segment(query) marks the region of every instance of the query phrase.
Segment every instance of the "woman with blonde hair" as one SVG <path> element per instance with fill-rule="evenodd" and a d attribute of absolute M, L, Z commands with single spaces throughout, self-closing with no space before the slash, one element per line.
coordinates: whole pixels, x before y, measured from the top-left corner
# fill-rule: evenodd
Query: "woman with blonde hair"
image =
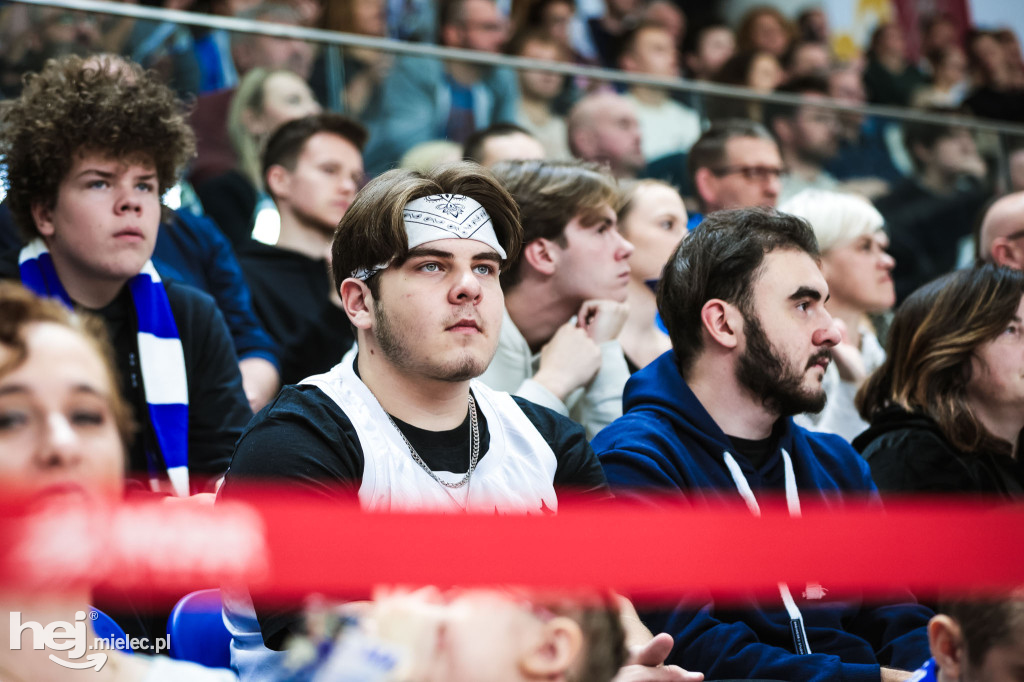
<path fill-rule="evenodd" d="M 890 328 L 886 361 L 865 383 L 856 399 L 862 415 L 872 426 L 853 443 L 868 461 L 875 482 L 882 491 L 921 492 L 969 492 L 1011 497 L 1024 495 L 1024 471 L 1018 453 L 1024 420 L 1024 274 L 1015 270 L 988 265 L 948 274 L 918 289 L 899 306 Z"/>
<path fill-rule="evenodd" d="M 889 241 L 884 231 L 882 215 L 867 201 L 860 196 L 807 188 L 780 205 L 779 210 L 805 219 L 811 226 L 818 241 L 823 274 L 829 287 L 830 297 L 826 306 L 831 315 L 839 321 L 844 340 L 833 351 L 834 362 L 830 364 L 822 383 L 829 399 L 823 411 L 816 415 L 800 415 L 796 421 L 806 428 L 837 433 L 849 441 L 869 426 L 857 413 L 852 400 L 864 378 L 884 361 L 885 354 L 878 340 L 870 316 L 888 311 L 895 304 L 895 290 L 891 273 L 896 261 L 887 253 Z"/>
<path fill-rule="evenodd" d="M 632 374 L 672 347 L 667 332 L 656 323 L 657 304 L 654 292 L 664 267 L 677 246 L 687 234 L 687 214 L 679 193 L 670 185 L 661 181 L 648 179 L 634 182 L 623 187 L 621 207 L 618 211 L 619 232 L 636 247 L 629 259 L 631 271 L 627 294 L 628 317 L 618 338 Z"/>
<path fill-rule="evenodd" d="M 270 70 L 258 67 L 249 71 L 242 79 L 229 107 L 227 131 L 238 160 L 236 168 L 200 184 L 196 189 L 205 211 L 217 224 L 236 248 L 243 247 L 250 241 L 256 209 L 264 192 L 261 159 L 264 145 L 274 131 L 285 122 L 319 113 L 322 109 L 306 82 L 298 75 L 286 69 Z"/>

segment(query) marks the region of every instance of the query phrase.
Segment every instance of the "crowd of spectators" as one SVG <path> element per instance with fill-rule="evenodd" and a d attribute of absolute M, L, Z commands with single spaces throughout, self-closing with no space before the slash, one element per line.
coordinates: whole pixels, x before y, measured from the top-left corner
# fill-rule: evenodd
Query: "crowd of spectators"
<path fill-rule="evenodd" d="M 553 514 L 578 502 L 679 493 L 697 506 L 737 500 L 756 515 L 770 494 L 784 495 L 790 514 L 799 515 L 801 500 L 877 500 L 881 494 L 938 491 L 1020 500 L 1024 491 L 1019 445 L 1024 422 L 1024 141 L 979 135 L 957 117 L 942 124 L 901 121 L 832 105 L 886 104 L 944 114 L 1024 121 L 1024 58 L 1012 32 L 971 29 L 939 14 L 921 23 L 922 60 L 912 59 L 898 25 L 879 24 L 859 59 L 838 61 L 823 11 L 807 10 L 795 22 L 770 5 L 751 8 L 734 27 L 666 0 L 606 0 L 602 13 L 586 17 L 573 0 L 472 0 L 318 3 L 313 0 L 163 0 L 166 7 L 622 71 L 624 83 L 357 48 L 337 51 L 294 39 L 0 2 L 0 141 L 5 197 L 0 205 L 0 280 L 0 321 L 0 441 L 19 457 L 0 457 L 16 483 L 81 476 L 84 494 L 178 497 L 181 504 L 240 499 L 254 480 L 286 484 L 328 502 L 353 499 L 366 510 Z M 452 628 L 414 679 L 473 679 L 474 643 L 458 637 L 479 628 L 481 649 L 525 679 L 692 681 L 709 678 L 905 681 L 913 674 L 953 679 L 964 664 L 958 624 L 896 589 L 889 600 L 831 599 L 822 585 L 780 585 L 773 599 L 740 596 L 727 607 L 703 596 L 635 618 L 628 598 L 605 595 L 594 607 L 486 592 L 427 599 L 422 593 L 390 595 L 362 613 L 370 635 L 398 621 L 420 642 L 440 619 Z M 281 680 L 282 653 L 305 626 L 296 606 L 265 601 L 236 586 L 222 592 L 235 672 L 244 680 Z M 166 617 L 141 600 L 113 607 L 121 627 L 156 640 Z M 736 85 L 755 97 L 711 96 L 629 81 L 628 74 Z M 135 679 L 185 679 L 186 668 L 153 673 L 118 658 Z M 57 398 L 85 386 L 92 410 L 69 408 Z M 31 678 L 45 658 L 0 659 Z M 986 646 L 1021 640 L 1012 628 Z M 86 589 L 67 608 L 93 599 Z"/>

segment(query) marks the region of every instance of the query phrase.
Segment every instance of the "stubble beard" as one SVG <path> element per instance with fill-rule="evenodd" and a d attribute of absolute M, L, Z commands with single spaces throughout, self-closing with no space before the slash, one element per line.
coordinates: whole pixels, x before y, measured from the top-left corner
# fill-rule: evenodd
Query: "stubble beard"
<path fill-rule="evenodd" d="M 801 372 L 796 371 L 786 363 L 768 339 L 756 315 L 744 312 L 744 328 L 746 347 L 740 357 L 736 371 L 737 381 L 760 400 L 766 409 L 781 416 L 791 416 L 807 412 L 818 413 L 825 407 L 827 397 L 823 389 L 807 390 L 802 386 L 807 367 Z M 822 357 L 832 357 L 828 350 L 823 350 L 809 358 L 808 365 L 813 364 Z"/>
<path fill-rule="evenodd" d="M 408 339 L 402 330 L 398 330 L 379 299 L 374 306 L 374 333 L 376 341 L 386 359 L 405 374 L 417 374 L 433 380 L 456 383 L 470 380 L 482 374 L 487 369 L 487 362 L 482 365 L 477 358 L 468 353 L 445 364 L 437 364 L 421 361 L 413 357 L 410 346 L 416 341 Z"/>

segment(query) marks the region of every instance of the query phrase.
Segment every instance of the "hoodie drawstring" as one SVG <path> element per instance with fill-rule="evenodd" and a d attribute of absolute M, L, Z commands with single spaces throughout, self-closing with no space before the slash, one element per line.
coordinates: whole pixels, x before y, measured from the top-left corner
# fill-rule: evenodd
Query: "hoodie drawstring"
<path fill-rule="evenodd" d="M 779 582 L 778 587 L 782 600 L 790 619 L 790 626 L 796 654 L 811 654 L 802 615 L 792 596 L 787 584 Z M 735 458 L 726 450 L 723 454 L 724 461 L 733 479 L 739 493 L 746 503 L 751 513 L 759 517 L 761 514 L 759 505 L 748 482 Z M 800 516 L 801 512 L 793 465 L 790 455 L 785 449 L 781 449 L 785 473 L 785 491 L 788 510 L 790 515 L 795 518 Z"/>

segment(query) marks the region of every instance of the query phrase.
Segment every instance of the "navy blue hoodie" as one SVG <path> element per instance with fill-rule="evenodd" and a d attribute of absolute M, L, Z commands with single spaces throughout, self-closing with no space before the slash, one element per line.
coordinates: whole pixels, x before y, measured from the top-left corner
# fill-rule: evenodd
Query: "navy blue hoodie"
<path fill-rule="evenodd" d="M 784 490 L 783 448 L 790 454 L 801 499 L 824 499 L 838 503 L 843 496 L 878 499 L 866 462 L 838 435 L 809 432 L 795 425 L 789 417 L 775 424 L 776 450 L 758 470 L 739 453 L 686 384 L 670 350 L 629 380 L 624 391 L 624 415 L 600 432 L 592 444 L 617 495 L 639 490 L 684 491 L 690 501 L 742 500 L 722 456 L 730 451 L 754 492 Z M 716 609 L 713 602 L 697 608 L 692 602 L 668 614 L 649 614 L 644 618 L 653 632 L 664 631 L 674 635 L 677 644 L 667 662 L 704 673 L 708 679 L 747 678 L 812 681 L 838 680 L 879 681 L 881 664 L 913 671 L 929 657 L 926 628 L 931 611 L 914 603 L 865 608 L 861 603 L 824 598 L 811 601 L 802 598 L 802 586 L 789 586 L 803 614 L 811 655 L 795 655 L 788 617 L 780 598 L 774 608 L 760 608 L 751 600 L 749 609 Z"/>

